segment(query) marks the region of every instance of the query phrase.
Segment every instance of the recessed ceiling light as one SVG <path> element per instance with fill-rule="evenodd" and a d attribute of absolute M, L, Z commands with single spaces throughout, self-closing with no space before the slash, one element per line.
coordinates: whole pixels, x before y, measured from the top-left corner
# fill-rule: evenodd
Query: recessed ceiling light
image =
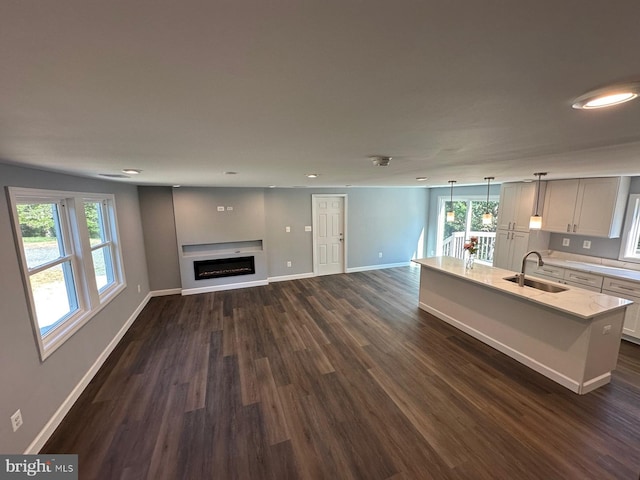
<path fill-rule="evenodd" d="M 179 184 L 175 184 L 177 185 L 173 185 L 173 188 L 179 188 L 182 186 Z"/>
<path fill-rule="evenodd" d="M 425 176 L 421 177 L 416 177 L 416 180 L 419 181 L 425 181 L 429 178 L 428 177 L 424 177 Z"/>
<path fill-rule="evenodd" d="M 576 109 L 594 109 L 603 108 L 627 102 L 637 98 L 640 93 L 640 82 L 632 82 L 623 84 L 615 85 L 594 90 L 583 95 L 575 99 L 572 106 Z"/>
<path fill-rule="evenodd" d="M 138 169 L 126 168 L 122 170 L 122 172 L 127 174 L 134 175 L 140 174 L 142 170 Z"/>
<path fill-rule="evenodd" d="M 268 188 L 275 188 L 275 185 L 269 185 Z"/>
<path fill-rule="evenodd" d="M 305 175 L 309 178 L 316 178 L 320 175 L 316 173 L 309 173 L 311 174 L 307 174 Z"/>
<path fill-rule="evenodd" d="M 234 171 L 225 171 L 224 174 L 227 175 L 235 175 L 239 173 L 235 171 Z"/>
<path fill-rule="evenodd" d="M 122 174 L 118 174 L 102 173 L 97 174 L 100 176 L 111 178 L 130 178 L 129 176 Z"/>

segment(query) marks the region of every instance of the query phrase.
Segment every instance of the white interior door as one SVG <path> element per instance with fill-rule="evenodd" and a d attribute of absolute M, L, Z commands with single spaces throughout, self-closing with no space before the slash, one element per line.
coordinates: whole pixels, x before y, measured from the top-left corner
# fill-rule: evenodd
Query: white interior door
<path fill-rule="evenodd" d="M 341 196 L 314 196 L 314 221 L 315 225 L 314 232 L 314 269 L 317 275 L 324 275 L 340 273 L 344 273 L 345 255 L 345 231 L 344 212 L 345 198 Z"/>

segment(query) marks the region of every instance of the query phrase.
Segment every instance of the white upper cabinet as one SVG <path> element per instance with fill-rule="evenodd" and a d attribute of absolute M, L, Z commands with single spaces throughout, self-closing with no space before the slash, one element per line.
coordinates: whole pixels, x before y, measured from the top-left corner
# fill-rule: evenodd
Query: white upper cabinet
<path fill-rule="evenodd" d="M 628 197 L 630 181 L 630 177 L 609 177 L 605 178 L 594 178 L 547 181 L 542 229 L 546 231 L 612 238 L 619 237 L 624 216 L 625 205 Z"/>
<path fill-rule="evenodd" d="M 535 208 L 537 188 L 537 183 L 504 183 L 501 187 L 499 210 L 497 229 L 515 231 L 528 232 L 530 218 L 535 212 Z M 542 204 L 544 196 L 544 188 L 545 182 L 541 182 L 541 193 L 540 204 L 538 208 L 539 213 L 542 213 Z"/>

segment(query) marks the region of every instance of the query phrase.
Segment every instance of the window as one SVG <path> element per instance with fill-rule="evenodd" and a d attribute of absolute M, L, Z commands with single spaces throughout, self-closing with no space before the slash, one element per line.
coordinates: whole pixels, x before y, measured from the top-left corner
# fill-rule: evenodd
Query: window
<path fill-rule="evenodd" d="M 40 354 L 43 360 L 72 335 L 125 287 L 116 224 L 114 199 L 112 195 L 96 195 L 17 188 L 9 188 L 15 231 L 31 316 Z"/>
<path fill-rule="evenodd" d="M 631 262 L 640 263 L 640 194 L 633 194 L 629 196 L 624 227 L 623 240 L 621 244 L 621 249 L 619 259 Z"/>
<path fill-rule="evenodd" d="M 491 264 L 493 260 L 493 253 L 495 240 L 499 202 L 498 197 L 492 195 L 487 205 L 486 197 L 476 196 L 454 197 L 452 205 L 449 197 L 439 197 L 438 221 L 438 233 L 436 249 L 436 255 L 449 256 L 463 259 L 465 254 L 464 244 L 472 235 L 479 238 L 477 257 L 478 261 Z M 482 225 L 482 216 L 486 211 L 492 212 L 493 219 L 491 225 Z M 454 210 L 454 222 L 446 222 L 446 210 Z"/>

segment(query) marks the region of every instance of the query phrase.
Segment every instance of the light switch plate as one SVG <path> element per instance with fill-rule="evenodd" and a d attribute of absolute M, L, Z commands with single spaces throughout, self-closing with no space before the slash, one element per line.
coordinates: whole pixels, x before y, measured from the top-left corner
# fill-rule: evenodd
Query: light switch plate
<path fill-rule="evenodd" d="M 225 211 L 225 207 L 223 206 L 217 206 L 217 211 L 219 212 L 223 212 Z"/>
<path fill-rule="evenodd" d="M 233 206 L 227 206 L 226 209 L 228 211 L 233 211 Z"/>
<path fill-rule="evenodd" d="M 568 238 L 563 238 L 562 242 L 562 246 L 569 246 L 570 244 L 570 239 Z"/>
<path fill-rule="evenodd" d="M 312 231 L 312 227 L 310 226 L 305 226 L 305 232 L 310 232 Z"/>
<path fill-rule="evenodd" d="M 290 226 L 286 226 L 285 228 L 285 232 L 289 233 L 290 231 L 291 233 L 291 228 Z"/>
<path fill-rule="evenodd" d="M 586 249 L 590 249 L 591 247 L 591 241 L 587 240 L 584 240 L 583 243 L 583 248 Z"/>

